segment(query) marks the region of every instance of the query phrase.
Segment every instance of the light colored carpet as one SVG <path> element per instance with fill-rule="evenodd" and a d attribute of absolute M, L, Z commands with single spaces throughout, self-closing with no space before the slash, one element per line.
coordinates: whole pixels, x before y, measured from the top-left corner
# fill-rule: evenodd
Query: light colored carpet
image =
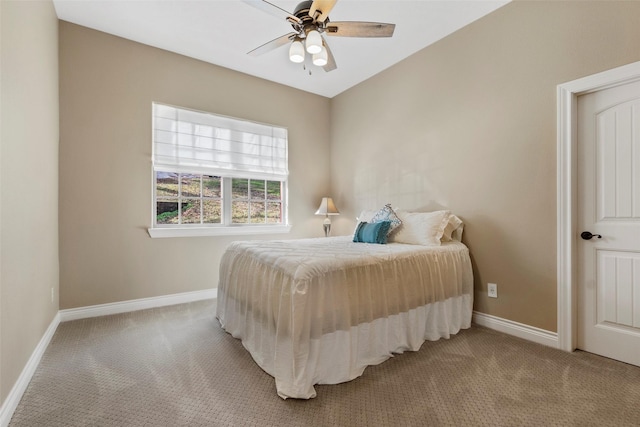
<path fill-rule="evenodd" d="M 10 426 L 389 426 L 549 426 L 553 425 L 604 426 L 640 425 L 640 368 L 582 352 L 566 353 L 475 326 L 447 340 L 425 343 L 420 351 L 404 353 L 367 369 L 362 377 L 344 384 L 316 386 L 318 397 L 307 401 L 280 399 L 276 394 L 274 380 L 257 366 L 240 342 L 223 331 L 214 316 L 215 301 L 203 301 L 187 304 L 64 323 L 60 325 L 13 417 Z"/>

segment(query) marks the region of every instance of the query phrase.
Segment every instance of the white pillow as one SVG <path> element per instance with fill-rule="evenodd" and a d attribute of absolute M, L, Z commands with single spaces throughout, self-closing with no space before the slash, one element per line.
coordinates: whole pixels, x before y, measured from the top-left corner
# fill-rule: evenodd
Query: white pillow
<path fill-rule="evenodd" d="M 442 241 L 446 241 L 444 242 L 455 240 L 460 240 L 461 236 L 457 236 L 458 233 L 453 234 L 457 230 L 462 226 L 463 222 L 455 214 L 450 214 L 449 218 L 442 237 Z"/>
<path fill-rule="evenodd" d="M 425 213 L 421 212 L 412 212 L 398 211 L 397 213 L 402 222 L 401 226 L 397 228 L 395 233 L 390 236 L 390 241 L 400 243 L 435 246 L 439 246 L 445 229 L 448 223 L 451 211 L 443 210 L 439 211 Z"/>

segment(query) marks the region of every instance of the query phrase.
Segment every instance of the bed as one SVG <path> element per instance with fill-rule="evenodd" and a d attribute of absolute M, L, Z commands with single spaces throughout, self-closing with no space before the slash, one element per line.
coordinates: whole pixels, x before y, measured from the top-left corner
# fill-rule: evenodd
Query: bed
<path fill-rule="evenodd" d="M 314 384 L 336 384 L 352 380 L 362 375 L 367 366 L 379 364 L 395 354 L 409 350 L 417 351 L 425 341 L 446 338 L 462 329 L 470 327 L 473 301 L 473 278 L 468 248 L 455 237 L 436 245 L 407 244 L 396 241 L 380 244 L 354 242 L 353 235 L 307 239 L 232 242 L 221 258 L 216 315 L 222 327 L 234 337 L 240 339 L 257 364 L 275 379 L 277 392 L 280 397 L 307 399 L 316 397 Z"/>

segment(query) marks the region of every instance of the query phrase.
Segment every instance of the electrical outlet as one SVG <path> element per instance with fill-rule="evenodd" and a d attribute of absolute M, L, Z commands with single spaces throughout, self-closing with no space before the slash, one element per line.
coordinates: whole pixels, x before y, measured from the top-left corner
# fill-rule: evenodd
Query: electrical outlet
<path fill-rule="evenodd" d="M 494 298 L 498 298 L 497 284 L 493 283 L 488 283 L 488 297 Z"/>
<path fill-rule="evenodd" d="M 51 291 L 51 301 L 53 304 L 54 300 L 54 289 L 52 286 Z"/>

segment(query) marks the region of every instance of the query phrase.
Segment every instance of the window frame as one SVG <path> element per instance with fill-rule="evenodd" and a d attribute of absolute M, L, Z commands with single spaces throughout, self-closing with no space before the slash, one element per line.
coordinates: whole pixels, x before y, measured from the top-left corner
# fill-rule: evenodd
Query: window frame
<path fill-rule="evenodd" d="M 288 214 L 288 176 L 284 179 L 280 177 L 260 177 L 242 176 L 242 172 L 226 171 L 222 173 L 217 170 L 190 172 L 183 171 L 178 168 L 174 170 L 164 165 L 157 167 L 155 163 L 155 103 L 152 103 L 152 146 L 151 189 L 152 193 L 151 218 L 151 225 L 148 229 L 149 236 L 153 238 L 179 237 L 216 236 L 274 234 L 289 233 L 292 227 L 289 223 Z M 233 179 L 265 180 L 265 187 L 268 181 L 276 181 L 281 183 L 281 195 L 277 202 L 281 204 L 282 222 L 278 223 L 267 223 L 266 210 L 264 223 L 247 223 L 232 223 L 232 183 Z M 163 172 L 179 174 L 178 187 L 178 193 L 175 198 L 178 204 L 179 218 L 182 212 L 181 203 L 184 199 L 191 199 L 192 197 L 183 198 L 180 188 L 182 184 L 181 175 L 200 175 L 201 224 L 157 224 L 157 208 L 158 198 L 161 202 L 164 197 L 157 198 L 157 172 Z M 202 223 L 202 200 L 209 199 L 203 196 L 203 181 L 205 176 L 215 176 L 221 178 L 221 194 L 219 199 L 221 204 L 221 223 Z M 165 106 L 219 117 L 223 116 L 162 104 L 157 104 Z M 225 118 L 249 123 L 262 124 L 245 120 L 225 117 Z M 268 201 L 265 188 L 265 208 Z"/>

